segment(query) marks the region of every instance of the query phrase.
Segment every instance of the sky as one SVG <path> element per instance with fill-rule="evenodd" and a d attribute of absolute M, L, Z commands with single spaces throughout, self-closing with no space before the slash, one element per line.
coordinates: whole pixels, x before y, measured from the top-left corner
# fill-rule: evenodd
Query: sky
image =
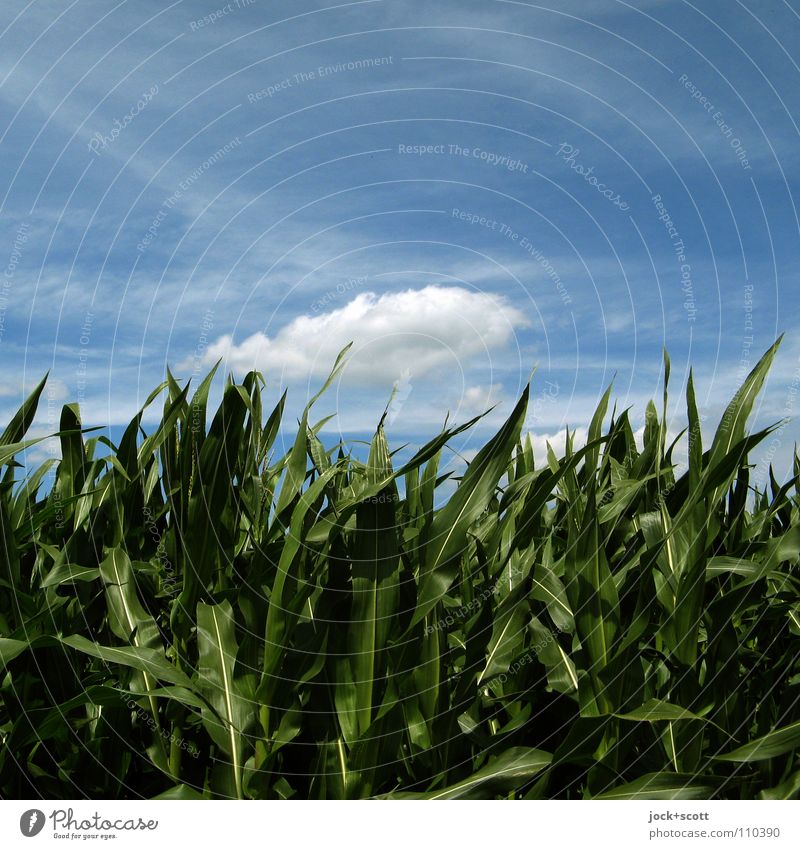
<path fill-rule="evenodd" d="M 61 403 L 79 401 L 85 426 L 108 427 L 114 439 L 170 368 L 179 379 L 197 382 L 217 360 L 239 379 L 253 367 L 263 372 L 272 401 L 288 388 L 287 423 L 290 427 L 344 346 L 353 342 L 346 367 L 316 409 L 328 441 L 367 439 L 386 407 L 390 443 L 412 447 L 434 435 L 446 419 L 459 422 L 492 408 L 476 428 L 455 441 L 453 458 L 469 458 L 506 416 L 533 372 L 532 400 L 525 426 L 539 452 L 569 427 L 582 434 L 605 388 L 613 381 L 615 402 L 641 427 L 647 399 L 662 397 L 662 349 L 671 356 L 670 417 L 676 434 L 683 424 L 686 379 L 692 366 L 709 441 L 724 406 L 759 357 L 783 331 L 785 338 L 756 413 L 758 424 L 787 421 L 753 456 L 763 482 L 769 462 L 786 478 L 800 429 L 794 420 L 800 386 L 798 167 L 800 163 L 800 4 L 795 0 L 568 0 L 538 4 L 518 0 L 200 1 L 3 0 L 0 10 L 0 351 L 0 422 L 5 421 L 48 369 L 51 377 L 34 432 L 55 431 Z M 28 454 L 32 462 L 58 450 L 49 441 Z M 143 421 L 158 419 L 158 403 Z"/>

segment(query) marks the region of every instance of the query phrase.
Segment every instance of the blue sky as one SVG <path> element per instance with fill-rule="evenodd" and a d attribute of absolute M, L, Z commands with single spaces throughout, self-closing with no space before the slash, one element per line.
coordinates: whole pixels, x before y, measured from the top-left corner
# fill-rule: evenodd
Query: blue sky
<path fill-rule="evenodd" d="M 273 399 L 288 385 L 292 416 L 319 383 L 340 346 L 355 341 L 348 366 L 318 410 L 338 414 L 327 427 L 328 439 L 368 435 L 397 385 L 389 415 L 391 440 L 413 444 L 439 427 L 448 412 L 459 421 L 497 403 L 496 412 L 456 446 L 466 457 L 504 415 L 537 365 L 529 425 L 539 448 L 565 428 L 585 426 L 604 388 L 614 380 L 617 402 L 640 423 L 647 398 L 660 396 L 662 347 L 673 361 L 672 412 L 679 430 L 689 362 L 694 366 L 702 411 L 710 429 L 744 374 L 781 331 L 788 333 L 757 415 L 762 424 L 794 415 L 800 383 L 800 333 L 797 329 L 799 220 L 800 6 L 796 1 L 567 0 L 558 3 L 386 0 L 344 3 L 284 2 L 4 2 L 0 11 L 1 204 L 0 413 L 4 419 L 48 368 L 52 388 L 36 427 L 44 434 L 64 400 L 80 400 L 86 425 L 121 426 L 131 418 L 169 365 L 180 378 L 199 377 L 219 356 L 238 376 L 254 366 L 264 371 Z M 785 475 L 799 428 L 791 421 L 753 460 L 772 460 Z"/>

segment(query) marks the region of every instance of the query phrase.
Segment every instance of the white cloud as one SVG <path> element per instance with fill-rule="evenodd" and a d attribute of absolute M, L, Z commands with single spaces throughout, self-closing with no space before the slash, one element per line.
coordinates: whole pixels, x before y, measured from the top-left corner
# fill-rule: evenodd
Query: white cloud
<path fill-rule="evenodd" d="M 460 410 L 466 413 L 484 413 L 490 408 L 498 404 L 501 400 L 503 387 L 499 384 L 492 384 L 488 386 L 482 385 L 477 385 L 469 387 L 464 391 L 460 407 Z"/>
<path fill-rule="evenodd" d="M 236 345 L 228 334 L 209 346 L 205 359 L 208 364 L 222 357 L 229 369 L 244 371 L 254 368 L 283 374 L 284 379 L 320 378 L 328 373 L 338 352 L 350 341 L 354 342 L 347 368 L 349 377 L 363 384 L 385 383 L 387 373 L 393 379 L 407 372 L 412 380 L 444 367 L 462 366 L 479 354 L 491 360 L 491 350 L 507 346 L 518 329 L 529 325 L 526 316 L 501 296 L 455 287 L 430 285 L 420 289 L 381 294 L 364 291 L 343 307 L 321 315 L 297 317 L 271 336 L 259 331 Z"/>
<path fill-rule="evenodd" d="M 4 411 L 5 416 L 13 415 L 34 389 L 43 375 L 23 381 L 7 380 L 0 380 L 0 398 L 8 398 L 9 412 Z M 63 381 L 50 375 L 39 401 L 39 408 L 44 407 L 48 399 L 52 402 L 65 402 L 69 395 L 69 388 Z M 14 405 L 13 411 L 9 408 Z"/>
<path fill-rule="evenodd" d="M 547 462 L 547 444 L 551 446 L 557 457 L 562 457 L 566 446 L 566 428 L 552 433 L 541 433 L 529 432 L 536 462 L 542 464 Z M 589 429 L 585 427 L 570 428 L 570 433 L 573 437 L 573 448 L 577 450 L 586 444 Z"/>

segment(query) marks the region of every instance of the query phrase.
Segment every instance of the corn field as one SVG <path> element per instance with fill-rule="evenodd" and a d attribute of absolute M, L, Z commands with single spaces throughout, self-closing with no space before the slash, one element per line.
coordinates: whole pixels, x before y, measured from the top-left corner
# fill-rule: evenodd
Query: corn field
<path fill-rule="evenodd" d="M 19 459 L 36 440 L 26 438 L 46 381 L 34 390 L 0 436 L 0 795 L 5 798 L 386 798 L 623 799 L 792 798 L 800 794 L 800 536 L 798 479 L 755 487 L 748 458 L 775 428 L 750 432 L 746 425 L 777 350 L 779 339 L 742 383 L 710 441 L 702 434 L 691 376 L 686 389 L 687 429 L 674 440 L 667 433 L 669 359 L 665 357 L 663 407 L 648 404 L 643 437 L 637 443 L 628 414 L 610 409 L 610 390 L 601 400 L 581 447 L 568 432 L 564 451 L 537 462 L 525 427 L 527 389 L 504 424 L 457 477 L 439 470 L 449 442 L 478 421 L 444 429 L 401 464 L 379 423 L 364 463 L 344 444 L 325 447 L 310 402 L 283 454 L 285 394 L 273 410 L 262 409 L 265 378 L 253 371 L 239 383 L 228 377 L 219 408 L 210 416 L 207 401 L 216 369 L 191 393 L 169 373 L 144 406 L 164 403 L 161 421 L 147 433 L 140 411 L 117 444 L 82 427 L 78 406 L 64 405 L 59 426 L 60 456 L 28 471 Z M 322 392 L 342 371 L 344 351 Z"/>

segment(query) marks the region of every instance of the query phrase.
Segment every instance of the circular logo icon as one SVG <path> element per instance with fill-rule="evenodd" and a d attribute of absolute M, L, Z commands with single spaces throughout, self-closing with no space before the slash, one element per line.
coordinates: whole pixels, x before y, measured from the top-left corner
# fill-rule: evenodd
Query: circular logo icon
<path fill-rule="evenodd" d="M 45 824 L 45 815 L 41 810 L 35 809 L 31 809 L 22 814 L 20 821 L 20 829 L 22 834 L 28 837 L 33 837 L 39 834 L 42 830 Z"/>

